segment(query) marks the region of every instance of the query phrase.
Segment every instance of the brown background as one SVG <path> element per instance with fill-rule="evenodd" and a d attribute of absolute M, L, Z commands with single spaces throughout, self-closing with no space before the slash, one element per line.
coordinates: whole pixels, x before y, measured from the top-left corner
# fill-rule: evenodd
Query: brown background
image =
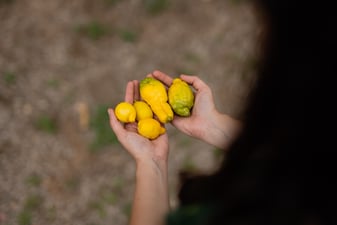
<path fill-rule="evenodd" d="M 134 162 L 115 139 L 110 140 L 113 134 L 108 127 L 106 107 L 113 106 L 123 99 L 126 82 L 142 78 L 155 69 L 161 70 L 174 77 L 182 73 L 199 75 L 213 90 L 217 107 L 223 112 L 239 118 L 248 88 L 252 82 L 256 58 L 254 48 L 258 30 L 253 7 L 247 1 L 198 0 L 170 0 L 167 5 L 159 5 L 165 1 L 157 0 L 0 0 L 0 224 L 94 225 L 107 224 L 126 225 L 130 209 L 134 184 Z M 170 162 L 169 166 L 171 202 L 173 209 L 177 204 L 176 193 L 178 189 L 177 173 L 182 169 L 207 172 L 215 169 L 220 157 L 216 148 L 184 135 L 168 124 L 167 128 L 170 140 Z"/>

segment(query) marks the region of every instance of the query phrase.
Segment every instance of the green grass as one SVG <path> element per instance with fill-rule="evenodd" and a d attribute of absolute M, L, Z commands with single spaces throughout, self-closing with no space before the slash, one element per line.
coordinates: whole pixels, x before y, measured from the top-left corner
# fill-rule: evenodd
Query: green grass
<path fill-rule="evenodd" d="M 167 9 L 169 5 L 169 0 L 143 0 L 144 4 L 144 6 L 147 12 L 152 15 L 157 15 L 161 13 Z"/>
<path fill-rule="evenodd" d="M 104 192 L 102 195 L 102 199 L 105 203 L 110 205 L 114 205 L 116 204 L 118 199 L 116 193 L 112 191 L 106 191 L 108 192 Z"/>
<path fill-rule="evenodd" d="M 17 218 L 17 224 L 20 225 L 29 225 L 33 224 L 32 221 L 32 215 L 34 211 L 40 208 L 43 202 L 43 198 L 39 195 L 31 195 L 26 198 L 22 209 L 18 215 Z"/>
<path fill-rule="evenodd" d="M 95 41 L 102 38 L 102 37 L 107 35 L 108 33 L 109 35 L 109 30 L 106 26 L 101 23 L 97 21 L 92 21 L 85 24 L 83 24 L 76 27 L 75 30 L 79 33 Z"/>
<path fill-rule="evenodd" d="M 60 81 L 56 79 L 50 79 L 47 81 L 47 85 L 52 88 L 57 89 L 60 85 Z"/>
<path fill-rule="evenodd" d="M 32 196 L 28 196 L 26 200 L 25 199 L 24 208 L 25 210 L 32 211 L 37 209 L 41 206 L 43 202 L 43 198 L 39 195 L 30 195 Z"/>
<path fill-rule="evenodd" d="M 133 31 L 126 29 L 120 29 L 118 32 L 118 33 L 120 37 L 123 41 L 132 43 L 137 41 L 138 37 L 137 33 Z"/>
<path fill-rule="evenodd" d="M 94 132 L 95 136 L 95 137 L 91 145 L 91 148 L 92 152 L 96 152 L 100 150 L 101 148 L 111 144 L 115 144 L 118 143 L 117 137 L 116 136 L 111 129 L 109 123 L 109 119 L 107 111 L 108 107 L 107 105 L 98 105 L 93 114 L 93 116 L 90 122 L 90 127 L 93 132 Z"/>
<path fill-rule="evenodd" d="M 100 201 L 94 201 L 96 202 L 91 202 L 89 205 L 89 206 L 92 210 L 96 211 L 101 218 L 105 218 L 107 214 L 104 203 Z"/>
<path fill-rule="evenodd" d="M 35 174 L 30 175 L 28 178 L 27 176 L 26 183 L 30 186 L 35 187 L 39 187 L 42 181 L 41 177 Z"/>
<path fill-rule="evenodd" d="M 130 217 L 132 208 L 132 203 L 130 202 L 128 203 L 127 203 L 123 206 L 122 210 L 123 214 L 127 217 Z"/>
<path fill-rule="evenodd" d="M 57 217 L 57 212 L 55 206 L 52 206 L 48 208 L 46 214 L 46 218 L 47 218 L 49 222 L 53 222 L 56 221 Z"/>
<path fill-rule="evenodd" d="M 8 72 L 4 72 L 3 75 L 3 79 L 7 85 L 12 85 L 16 83 L 16 75 L 12 72 L 6 71 Z"/>
<path fill-rule="evenodd" d="M 55 134 L 57 131 L 57 127 L 55 119 L 48 115 L 41 115 L 41 116 L 37 118 L 35 122 L 35 126 L 38 130 L 43 131 L 50 134 Z"/>
<path fill-rule="evenodd" d="M 23 210 L 18 214 L 17 221 L 18 225 L 31 225 L 32 223 L 32 213 L 28 210 Z"/>

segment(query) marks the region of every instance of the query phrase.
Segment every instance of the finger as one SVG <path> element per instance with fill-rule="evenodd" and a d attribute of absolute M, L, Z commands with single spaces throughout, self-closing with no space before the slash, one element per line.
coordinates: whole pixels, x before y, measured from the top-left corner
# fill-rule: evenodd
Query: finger
<path fill-rule="evenodd" d="M 140 100 L 139 84 L 139 81 L 138 80 L 134 80 L 133 82 L 134 88 L 134 101 L 136 101 Z"/>
<path fill-rule="evenodd" d="M 114 113 L 114 110 L 110 108 L 109 107 L 108 111 L 110 126 L 114 132 L 117 136 L 117 137 L 121 137 L 126 134 L 124 133 L 126 132 L 122 125 L 117 119 Z"/>
<path fill-rule="evenodd" d="M 181 74 L 180 78 L 185 81 L 191 85 L 196 89 L 194 90 L 200 91 L 204 89 L 208 88 L 208 87 L 200 78 L 196 76 L 182 75 Z"/>
<path fill-rule="evenodd" d="M 186 123 L 186 118 L 181 117 L 179 116 L 175 116 L 173 120 L 171 122 L 172 125 L 177 128 L 183 129 L 184 125 L 185 121 Z"/>
<path fill-rule="evenodd" d="M 134 100 L 134 85 L 133 81 L 129 81 L 127 84 L 125 94 L 125 102 L 128 102 L 132 104 Z"/>
<path fill-rule="evenodd" d="M 154 78 L 155 78 L 159 80 L 165 84 L 165 85 L 170 86 L 171 86 L 173 79 L 174 78 L 172 78 L 166 74 L 160 71 L 156 70 L 152 73 L 152 74 Z"/>

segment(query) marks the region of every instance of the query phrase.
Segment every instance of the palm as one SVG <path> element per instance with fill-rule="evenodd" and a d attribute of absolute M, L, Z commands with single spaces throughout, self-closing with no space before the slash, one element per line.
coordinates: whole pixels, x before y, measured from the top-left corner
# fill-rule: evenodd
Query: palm
<path fill-rule="evenodd" d="M 122 144 L 129 152 L 135 159 L 139 159 L 143 158 L 154 159 L 152 158 L 159 159 L 167 159 L 168 148 L 162 146 L 167 146 L 168 142 L 167 134 L 166 133 L 160 136 L 154 140 L 150 140 L 143 137 L 132 130 L 129 131 L 126 127 L 127 132 L 125 138 L 121 140 L 120 140 Z"/>
<path fill-rule="evenodd" d="M 117 137 L 120 142 L 125 148 L 136 160 L 141 159 L 167 159 L 168 151 L 168 138 L 166 133 L 160 136 L 154 140 L 150 140 L 142 136 L 137 133 L 137 124 L 133 123 L 121 124 L 117 119 L 113 111 L 114 110 L 109 110 L 110 122 L 111 127 L 114 131 Z M 126 88 L 125 99 L 126 102 L 132 103 L 136 100 L 139 100 L 139 92 L 138 88 L 139 84 L 138 81 L 129 82 Z"/>
<path fill-rule="evenodd" d="M 213 99 L 212 101 L 212 96 L 209 90 L 203 90 L 205 91 L 200 91 L 195 94 L 195 100 L 193 109 L 190 117 L 176 117 L 173 122 L 173 125 L 183 132 L 189 135 L 194 136 L 199 136 L 200 132 L 206 130 L 202 127 L 209 118 L 211 117 L 212 111 L 214 108 Z"/>
<path fill-rule="evenodd" d="M 174 126 L 183 132 L 189 135 L 196 137 L 200 137 L 201 133 L 205 131 L 205 122 L 212 118 L 212 114 L 215 109 L 213 98 L 211 91 L 208 86 L 201 81 L 201 80 L 196 77 L 192 76 L 183 76 L 186 82 L 192 85 L 196 91 L 194 105 L 192 111 L 191 116 L 187 117 L 182 117 L 176 116 L 172 122 Z M 168 86 L 170 86 L 173 79 L 167 75 L 159 71 L 155 71 L 153 74 L 154 77 L 160 80 Z"/>

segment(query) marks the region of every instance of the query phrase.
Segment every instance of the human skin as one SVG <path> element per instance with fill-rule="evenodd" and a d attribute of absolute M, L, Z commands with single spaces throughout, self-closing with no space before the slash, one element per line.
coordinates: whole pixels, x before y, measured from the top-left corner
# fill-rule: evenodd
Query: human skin
<path fill-rule="evenodd" d="M 113 109 L 108 109 L 110 121 L 110 125 L 120 142 L 135 160 L 136 164 L 136 182 L 131 215 L 129 225 L 159 225 L 165 223 L 164 219 L 169 210 L 168 181 L 167 171 L 169 147 L 167 133 L 163 134 L 154 140 L 150 140 L 141 136 L 137 132 L 136 123 L 132 123 L 122 124 L 117 120 Z M 139 99 L 138 85 L 139 85 L 138 81 L 130 81 L 126 88 L 125 101 L 131 103 L 135 100 Z"/>
<path fill-rule="evenodd" d="M 137 133 L 137 123 L 121 123 L 117 120 L 113 109 L 108 109 L 111 127 L 120 142 L 135 160 L 136 164 L 136 182 L 132 210 L 129 225 L 156 225 L 165 224 L 165 216 L 169 211 L 168 178 L 168 162 L 169 146 L 167 133 L 162 134 L 158 138 L 151 140 L 143 137 Z M 215 107 L 212 93 L 209 87 L 201 80 L 195 76 L 180 75 L 180 78 L 185 81 L 193 87 L 195 91 L 195 101 L 191 116 L 187 117 L 181 117 L 175 116 L 172 123 L 176 128 L 185 133 L 220 148 L 224 149 L 229 145 L 241 128 L 240 122 L 224 114 L 219 113 Z M 125 101 L 131 103 L 140 99 L 139 92 L 139 82 L 135 80 L 127 83 L 125 95 Z M 159 71 L 155 71 L 148 75 L 159 80 L 169 87 L 172 83 L 173 79 L 169 76 Z"/>
<path fill-rule="evenodd" d="M 172 124 L 179 130 L 188 135 L 199 139 L 220 149 L 226 149 L 235 138 L 242 128 L 241 122 L 225 114 L 220 113 L 216 108 L 215 105 L 212 92 L 208 85 L 205 84 L 199 77 L 195 76 L 181 75 L 180 78 L 192 86 L 195 91 L 195 101 L 192 110 L 191 116 L 187 117 L 180 117 L 175 115 Z M 172 83 L 174 79 L 162 72 L 157 70 L 150 75 L 164 83 L 168 88 Z"/>

